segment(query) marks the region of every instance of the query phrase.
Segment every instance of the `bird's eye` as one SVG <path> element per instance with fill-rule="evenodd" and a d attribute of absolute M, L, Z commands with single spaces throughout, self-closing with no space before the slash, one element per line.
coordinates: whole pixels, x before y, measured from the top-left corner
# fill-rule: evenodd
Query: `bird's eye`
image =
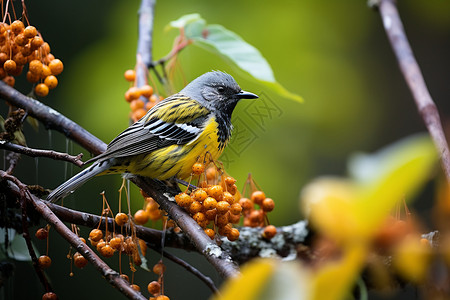
<path fill-rule="evenodd" d="M 219 86 L 217 90 L 218 90 L 219 93 L 223 93 L 225 90 L 225 88 L 221 86 Z"/>

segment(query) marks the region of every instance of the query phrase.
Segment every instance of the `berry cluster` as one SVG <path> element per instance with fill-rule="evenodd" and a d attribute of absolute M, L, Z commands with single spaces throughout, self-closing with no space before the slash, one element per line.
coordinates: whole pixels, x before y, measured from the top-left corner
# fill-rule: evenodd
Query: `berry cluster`
<path fill-rule="evenodd" d="M 145 224 L 150 220 L 155 221 L 160 220 L 163 216 L 161 211 L 159 208 L 159 204 L 152 198 L 145 194 L 145 192 L 141 190 L 141 194 L 142 194 L 145 200 L 143 208 L 135 212 L 134 217 L 134 222 L 139 225 L 143 225 Z"/>
<path fill-rule="evenodd" d="M 145 115 L 147 111 L 151 109 L 155 104 L 164 99 L 164 97 L 156 95 L 154 92 L 153 87 L 148 84 L 138 88 L 135 84 L 136 75 L 134 70 L 129 69 L 125 71 L 124 75 L 125 79 L 133 84 L 125 93 L 125 100 L 130 103 L 131 115 L 131 119 L 135 122 L 137 121 Z"/>
<path fill-rule="evenodd" d="M 47 96 L 50 90 L 55 88 L 58 84 L 57 76 L 63 71 L 63 64 L 61 60 L 55 59 L 54 55 L 50 53 L 50 47 L 48 43 L 44 41 L 41 35 L 33 25 L 25 26 L 21 20 L 16 20 L 10 24 L 2 22 L 0 24 L 0 66 L 0 78 L 10 86 L 14 86 L 15 82 L 15 77 L 22 73 L 24 66 L 28 64 L 28 70 L 26 76 L 27 80 L 32 83 L 37 83 L 34 89 L 34 93 L 38 96 L 43 97 Z"/>
<path fill-rule="evenodd" d="M 184 192 L 175 196 L 176 203 L 185 209 L 199 225 L 203 228 L 205 232 L 211 239 L 215 239 L 216 231 L 220 236 L 225 236 L 231 241 L 236 241 L 239 237 L 239 231 L 232 225 L 239 223 L 241 216 L 242 208 L 238 201 L 238 197 L 237 188 L 235 184 L 236 180 L 230 176 L 228 176 L 212 163 L 205 169 L 205 163 L 197 162 L 192 167 L 192 174 L 199 176 L 199 188 L 195 189 L 190 193 Z"/>
<path fill-rule="evenodd" d="M 161 259 L 160 261 L 153 266 L 152 270 L 157 276 L 158 274 L 158 280 L 150 282 L 147 287 L 148 291 L 153 297 L 148 298 L 151 300 L 170 300 L 169 296 L 164 295 L 163 286 L 163 275 L 166 269 L 165 265 L 163 263 Z"/>

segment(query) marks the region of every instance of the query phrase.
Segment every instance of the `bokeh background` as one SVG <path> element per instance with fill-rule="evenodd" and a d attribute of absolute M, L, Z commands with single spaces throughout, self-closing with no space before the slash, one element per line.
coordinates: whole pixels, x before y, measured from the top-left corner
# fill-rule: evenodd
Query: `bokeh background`
<path fill-rule="evenodd" d="M 425 130 L 406 85 L 400 73 L 382 27 L 379 15 L 368 7 L 366 1 L 345 0 L 337 1 L 264 1 L 213 1 L 197 0 L 185 1 L 167 0 L 156 3 L 153 50 L 155 60 L 169 53 L 177 31 L 164 31 L 167 24 L 185 14 L 198 13 L 210 23 L 220 24 L 237 33 L 248 42 L 258 48 L 271 65 L 278 81 L 289 90 L 302 96 L 306 100 L 302 104 L 282 97 L 265 87 L 237 74 L 235 69 L 215 55 L 196 47 L 189 47 L 181 52 L 179 59 L 182 72 L 188 81 L 209 70 L 223 70 L 233 75 L 243 89 L 262 95 L 261 100 L 276 108 L 275 112 L 262 119 L 256 118 L 248 102 L 242 102 L 233 113 L 252 130 L 251 141 L 244 148 L 232 143 L 235 151 L 227 150 L 224 155 L 228 172 L 237 179 L 240 189 L 249 172 L 269 197 L 276 201 L 276 210 L 269 215 L 273 225 L 288 225 L 302 218 L 297 201 L 303 185 L 318 176 L 327 175 L 345 176 L 347 159 L 355 152 L 372 152 L 403 137 Z M 31 22 L 49 43 L 55 56 L 62 59 L 66 68 L 59 78 L 59 86 L 42 101 L 73 120 L 107 143 L 129 125 L 129 107 L 122 96 L 129 85 L 123 78 L 123 71 L 134 67 L 137 39 L 137 13 L 140 1 L 26 1 Z M 445 126 L 449 125 L 450 63 L 450 2 L 439 0 L 409 0 L 398 3 L 407 33 L 432 95 L 439 109 Z M 66 256 L 69 247 L 55 234 L 51 234 L 50 249 L 53 265 L 47 272 L 60 299 L 121 298 L 89 265 L 83 270 L 75 270 L 75 277 L 69 277 L 70 266 Z M 78 169 L 61 162 L 23 157 L 16 174 L 23 182 L 39 184 L 53 189 Z M 121 180 L 120 175 L 93 179 L 68 199 L 65 203 L 72 208 L 100 213 L 102 200 L 98 193 L 105 189 L 109 201 L 116 204 Z M 196 278 L 168 261 L 168 270 L 165 282 L 166 292 L 173 299 L 207 299 L 211 292 Z M 8 283 L 4 290 L 15 299 L 41 299 L 42 289 L 29 263 L 16 263 L 15 280 Z M 41 123 L 38 132 L 27 124 L 25 130 L 28 146 L 35 148 L 51 148 L 76 154 L 84 150 L 57 132 L 48 132 Z M 199 255 L 171 249 L 219 282 L 217 275 Z M 136 281 L 143 289 L 156 276 L 140 269 L 136 274 Z M 133 187 L 132 198 L 134 209 L 141 208 L 142 198 Z M 426 218 L 430 215 L 425 204 L 416 203 L 416 213 Z M 32 89 L 23 77 L 16 87 L 25 94 Z M 45 252 L 45 243 L 36 241 L 37 248 Z M 160 259 L 153 251 L 149 256 L 151 262 Z M 83 228 L 81 233 L 87 237 L 89 230 Z M 400 294 L 392 294 L 392 299 L 400 298 Z M 114 266 L 116 258 L 110 260 Z"/>

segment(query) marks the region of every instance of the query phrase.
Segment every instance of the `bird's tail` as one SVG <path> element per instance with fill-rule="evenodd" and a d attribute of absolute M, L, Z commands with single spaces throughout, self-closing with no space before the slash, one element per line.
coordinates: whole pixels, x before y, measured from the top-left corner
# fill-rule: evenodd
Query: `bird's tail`
<path fill-rule="evenodd" d="M 90 179 L 95 176 L 109 169 L 113 164 L 114 159 L 109 159 L 94 163 L 93 165 L 77 174 L 59 186 L 55 189 L 48 195 L 47 200 L 51 202 L 55 202 L 60 199 L 63 198 L 74 191 Z"/>

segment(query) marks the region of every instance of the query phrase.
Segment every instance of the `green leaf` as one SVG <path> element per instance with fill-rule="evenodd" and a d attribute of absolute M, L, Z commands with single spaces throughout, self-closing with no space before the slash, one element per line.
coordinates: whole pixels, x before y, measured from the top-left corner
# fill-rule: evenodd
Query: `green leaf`
<path fill-rule="evenodd" d="M 211 24 L 207 25 L 205 20 L 201 18 L 199 14 L 191 14 L 183 16 L 177 20 L 170 23 L 168 28 L 173 28 L 184 29 L 184 35 L 189 39 L 193 41 L 193 44 L 219 55 L 224 59 L 230 62 L 240 71 L 242 71 L 245 76 L 249 76 L 283 96 L 301 102 L 304 100 L 299 96 L 286 90 L 281 84 L 276 81 L 272 70 L 268 62 L 256 48 L 245 41 L 238 35 L 222 26 L 217 24 Z"/>

